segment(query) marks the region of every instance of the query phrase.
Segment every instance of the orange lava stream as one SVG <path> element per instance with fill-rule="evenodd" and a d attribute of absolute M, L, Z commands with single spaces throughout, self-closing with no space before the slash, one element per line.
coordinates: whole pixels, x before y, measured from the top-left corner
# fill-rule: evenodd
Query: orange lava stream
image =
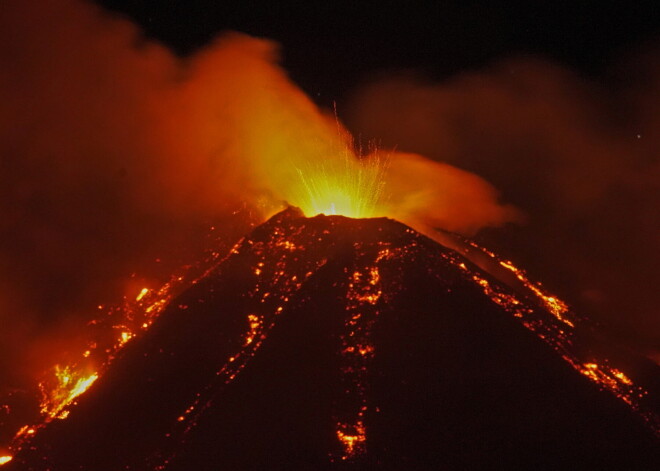
<path fill-rule="evenodd" d="M 365 425 L 365 416 L 369 409 L 367 398 L 368 386 L 367 377 L 369 366 L 376 352 L 376 348 L 372 340 L 372 330 L 380 313 L 379 305 L 383 296 L 379 263 L 392 255 L 387 244 L 381 244 L 373 264 L 361 263 L 360 259 L 365 258 L 360 244 L 354 244 L 358 260 L 353 272 L 349 276 L 348 288 L 346 294 L 346 312 L 345 331 L 341 338 L 342 369 L 345 407 L 346 413 L 337 421 L 336 435 L 342 447 L 342 453 L 338 456 L 341 461 L 355 460 L 366 453 L 367 443 L 367 429 Z"/>
<path fill-rule="evenodd" d="M 267 247 L 261 241 L 251 246 L 252 250 L 259 255 L 259 260 L 252 269 L 255 284 L 246 296 L 254 301 L 254 310 L 246 314 L 242 348 L 227 358 L 225 362 L 215 373 L 215 378 L 198 393 L 195 400 L 178 416 L 168 437 L 179 436 L 182 442 L 195 427 L 200 417 L 212 404 L 215 398 L 214 391 L 218 389 L 218 384 L 230 384 L 247 365 L 261 347 L 278 318 L 284 311 L 291 299 L 292 294 L 300 288 L 304 282 L 326 263 L 326 259 L 321 259 L 310 264 L 303 273 L 294 274 L 285 271 L 289 257 L 294 258 L 305 248 L 295 244 L 277 230 Z M 176 454 L 175 450 L 165 456 L 157 454 L 150 459 L 155 462 L 153 469 L 157 471 L 165 470 Z M 241 240 L 230 251 L 228 257 L 239 254 L 239 248 L 245 240 Z M 264 256 L 271 250 L 276 251 L 280 256 L 270 257 Z"/>
<path fill-rule="evenodd" d="M 99 378 L 98 373 L 82 374 L 78 371 L 73 371 L 71 367 L 67 366 L 63 367 L 56 365 L 54 369 L 57 381 L 55 386 L 51 388 L 43 382 L 39 384 L 42 393 L 41 414 L 51 419 L 63 419 L 67 417 L 69 412 L 67 408 L 74 403 L 75 399 L 89 389 L 94 382 Z"/>
<path fill-rule="evenodd" d="M 558 320 L 560 324 L 549 322 L 553 318 L 544 319 L 537 316 L 535 310 L 529 308 L 516 296 L 503 291 L 494 283 L 471 271 L 464 263 L 454 259 L 453 263 L 482 288 L 485 295 L 521 321 L 523 325 L 556 351 L 568 363 L 578 372 L 596 384 L 600 388 L 608 391 L 627 404 L 644 419 L 656 435 L 660 436 L 660 418 L 652 411 L 644 407 L 642 401 L 649 392 L 636 384 L 627 374 L 611 365 L 608 359 L 590 356 L 582 358 L 575 354 L 575 350 L 572 346 L 576 324 L 567 318 L 570 313 L 567 304 L 556 297 L 546 294 L 540 285 L 532 283 L 521 270 L 515 267 L 511 262 L 499 260 L 496 255 L 471 242 L 472 246 L 478 248 L 516 276 L 531 293 L 536 297 L 552 316 Z"/>
<path fill-rule="evenodd" d="M 176 294 L 188 283 L 194 283 L 196 280 L 189 281 L 182 275 L 176 275 L 158 289 L 142 288 L 132 301 L 126 300 L 122 306 L 111 307 L 97 306 L 103 314 L 87 324 L 91 327 L 102 326 L 101 335 L 105 335 L 109 332 L 117 332 L 116 336 L 103 340 L 99 339 L 89 341 L 78 359 L 65 364 L 55 364 L 38 384 L 41 397 L 39 406 L 42 422 L 32 425 L 24 425 L 17 430 L 12 439 L 5 447 L 15 454 L 28 444 L 38 431 L 52 421 L 66 419 L 79 397 L 86 393 L 105 372 L 117 355 L 131 340 L 150 327 Z M 0 456 L 0 467 L 13 459 L 13 455 Z M 207 263 L 218 263 L 219 253 L 212 253 Z"/>
<path fill-rule="evenodd" d="M 533 283 L 527 278 L 524 272 L 513 265 L 512 262 L 503 260 L 499 262 L 501 266 L 513 273 L 523 284 L 539 298 L 540 298 L 546 307 L 557 319 L 571 327 L 575 326 L 573 322 L 566 318 L 565 316 L 568 311 L 568 307 L 566 303 L 554 296 L 549 295 L 542 290 L 540 286 Z"/>

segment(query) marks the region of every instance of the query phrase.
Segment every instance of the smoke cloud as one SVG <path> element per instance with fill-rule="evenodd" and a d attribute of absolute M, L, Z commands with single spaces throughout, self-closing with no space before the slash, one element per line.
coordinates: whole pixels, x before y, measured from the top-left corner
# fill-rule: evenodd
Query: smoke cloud
<path fill-rule="evenodd" d="M 50 365 L 42 352 L 58 349 L 63 337 L 94 315 L 95 306 L 135 295 L 144 284 L 154 284 L 181 263 L 191 260 L 202 229 L 212 222 L 227 242 L 286 203 L 296 204 L 294 187 L 300 186 L 300 171 L 322 161 L 350 158 L 350 166 L 361 166 L 344 131 L 331 113 L 324 113 L 288 79 L 278 64 L 278 45 L 239 34 L 226 34 L 192 57 L 178 58 L 164 46 L 145 38 L 133 23 L 81 0 L 5 0 L 0 11 L 0 189 L 0 239 L 0 375 L 9 383 L 22 381 L 15 375 Z M 497 202 L 497 192 L 484 180 L 465 171 L 416 156 L 394 153 L 389 156 L 391 197 L 386 200 L 388 214 L 415 223 L 471 232 L 485 225 L 498 225 L 517 217 L 514 210 Z"/>
<path fill-rule="evenodd" d="M 489 67 L 438 82 L 410 72 L 378 78 L 358 89 L 349 101 L 347 126 L 365 138 L 376 139 L 386 148 L 421 153 L 436 160 L 480 175 L 501 191 L 505 200 L 524 210 L 526 223 L 497 232 L 485 231 L 480 236 L 483 242 L 531 271 L 554 291 L 564 295 L 578 310 L 605 324 L 624 340 L 643 345 L 650 350 L 660 349 L 660 313 L 657 307 L 657 268 L 660 264 L 658 209 L 660 205 L 660 136 L 657 132 L 660 121 L 660 53 L 648 52 L 622 64 L 606 82 L 590 80 L 549 61 L 527 57 L 505 60 Z"/>

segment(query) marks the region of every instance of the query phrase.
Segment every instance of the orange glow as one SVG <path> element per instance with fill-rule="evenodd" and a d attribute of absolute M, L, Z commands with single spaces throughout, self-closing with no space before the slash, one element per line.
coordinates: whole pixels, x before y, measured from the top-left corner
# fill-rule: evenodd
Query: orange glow
<path fill-rule="evenodd" d="M 11 455 L 3 455 L 5 456 L 0 456 L 0 466 L 4 465 L 10 462 L 13 458 Z"/>
<path fill-rule="evenodd" d="M 27 436 L 32 435 L 36 433 L 35 429 L 31 427 L 28 425 L 24 425 L 24 426 L 20 428 L 16 434 L 17 439 L 18 438 L 23 438 Z"/>
<path fill-rule="evenodd" d="M 149 292 L 150 290 L 147 288 L 143 288 L 140 292 L 136 298 L 136 301 L 140 302 Z"/>
<path fill-rule="evenodd" d="M 340 423 L 336 424 L 338 428 L 336 432 L 338 438 L 344 448 L 344 455 L 342 456 L 342 460 L 346 460 L 351 458 L 360 453 L 363 453 L 366 442 L 366 432 L 364 424 L 360 421 L 355 426 L 350 426 Z M 347 432 L 350 428 L 350 433 Z"/>
<path fill-rule="evenodd" d="M 98 374 L 95 372 L 91 374 L 84 374 L 80 372 L 73 371 L 71 367 L 67 366 L 63 368 L 59 365 L 55 365 L 54 372 L 56 383 L 53 388 L 48 387 L 45 382 L 40 383 L 42 395 L 41 407 L 40 409 L 42 414 L 50 418 L 57 418 L 64 419 L 68 414 L 67 407 L 79 396 L 85 392 L 98 378 Z"/>
<path fill-rule="evenodd" d="M 360 346 L 357 351 L 360 355 L 365 356 L 370 355 L 374 353 L 375 349 L 372 345 L 363 345 L 365 346 Z"/>
<path fill-rule="evenodd" d="M 471 278 L 483 288 L 484 293 L 495 303 L 507 309 L 514 309 L 518 306 L 522 304 L 515 296 L 498 291 L 492 288 L 489 282 L 485 279 L 475 274 Z M 465 269 L 465 265 L 461 263 L 461 268 Z"/>
<path fill-rule="evenodd" d="M 660 435 L 657 417 L 639 401 L 649 393 L 644 388 L 638 385 L 624 372 L 609 365 L 608 359 L 582 358 L 574 352 L 573 343 L 575 338 L 574 323 L 566 317 L 569 313 L 568 306 L 558 298 L 544 293 L 540 284 L 531 282 L 522 271 L 516 268 L 511 262 L 499 260 L 496 255 L 472 243 L 474 247 L 478 248 L 516 276 L 516 278 L 540 300 L 544 310 L 550 315 L 539 317 L 536 309 L 532 309 L 515 296 L 501 289 L 498 283 L 491 283 L 478 273 L 474 273 L 466 264 L 458 259 L 453 260 L 454 265 L 480 286 L 485 294 L 495 303 L 499 305 L 516 318 L 520 320 L 523 326 L 533 332 L 542 340 L 553 348 L 575 370 L 593 382 L 600 388 L 609 392 L 624 402 L 641 415 L 653 429 L 656 434 Z"/>
<path fill-rule="evenodd" d="M 347 272 L 348 280 L 346 295 L 345 330 L 341 337 L 342 371 L 346 397 L 350 399 L 350 403 L 337 424 L 336 435 L 343 449 L 339 458 L 344 461 L 358 458 L 366 452 L 367 433 L 365 423 L 365 415 L 368 408 L 368 394 L 369 388 L 368 373 L 369 367 L 376 353 L 376 349 L 372 337 L 372 329 L 380 313 L 380 306 L 382 295 L 382 278 L 379 266 L 381 262 L 389 259 L 393 255 L 387 243 L 382 243 L 376 256 L 366 264 L 358 263 L 352 271 Z"/>
<path fill-rule="evenodd" d="M 540 298 L 548 310 L 559 320 L 571 327 L 574 327 L 574 323 L 565 317 L 569 307 L 561 300 L 554 296 L 549 295 L 543 292 L 540 287 L 531 282 L 527 277 L 524 272 L 516 267 L 509 261 L 500 261 L 500 265 L 514 274 L 523 284 Z M 495 257 L 493 253 L 488 255 Z"/>
<path fill-rule="evenodd" d="M 633 381 L 623 372 L 610 366 L 606 363 L 600 364 L 592 362 L 582 364 L 578 369 L 581 373 L 604 388 L 609 390 L 625 402 L 636 408 L 634 397 L 638 397 L 646 395 L 646 391 L 634 385 Z"/>
<path fill-rule="evenodd" d="M 361 302 L 365 302 L 374 305 L 378 302 L 382 294 L 381 290 L 377 289 L 380 279 L 379 271 L 377 267 L 371 267 L 364 273 L 357 271 L 355 271 L 352 276 L 351 282 L 349 285 L 350 290 L 348 296 L 354 300 Z"/>
<path fill-rule="evenodd" d="M 154 321 L 170 302 L 177 290 L 186 283 L 195 283 L 176 273 L 170 280 L 157 290 L 142 288 L 133 302 L 127 301 L 123 306 L 97 306 L 101 312 L 98 317 L 89 322 L 89 326 L 102 327 L 100 337 L 92 337 L 80 355 L 78 362 L 73 361 L 64 366 L 57 364 L 52 368 L 45 379 L 38 383 L 40 394 L 39 411 L 43 417 L 42 422 L 33 426 L 25 425 L 16 432 L 10 446 L 13 451 L 20 450 L 32 436 L 36 434 L 44 425 L 55 419 L 66 419 L 77 398 L 86 392 L 105 371 L 120 350 L 132 339 L 140 329 L 144 330 L 150 327 Z M 212 263 L 220 255 L 213 253 L 207 262 Z M 81 365 L 97 364 L 94 369 L 81 367 Z M 119 331 L 118 335 L 107 336 L 108 332 Z"/>
<path fill-rule="evenodd" d="M 133 335 L 131 332 L 127 331 L 123 331 L 120 336 L 120 344 L 124 344 L 128 342 L 133 336 Z"/>
<path fill-rule="evenodd" d="M 297 168 L 300 180 L 291 190 L 291 203 L 299 207 L 309 217 L 319 214 L 334 215 L 340 215 L 356 218 L 364 218 L 374 216 L 383 209 L 378 207 L 383 191 L 386 164 L 377 156 L 373 156 L 359 160 L 348 154 L 341 158 L 328 160 L 320 162 L 315 165 L 308 163 L 302 168 Z"/>
<path fill-rule="evenodd" d="M 633 384 L 632 380 L 624 373 L 618 370 L 613 368 L 612 371 L 613 376 L 615 377 L 624 384 L 629 386 Z"/>
<path fill-rule="evenodd" d="M 249 325 L 249 329 L 246 335 L 245 341 L 244 345 L 246 346 L 252 343 L 258 335 L 263 326 L 263 320 L 258 316 L 250 313 L 247 317 Z"/>

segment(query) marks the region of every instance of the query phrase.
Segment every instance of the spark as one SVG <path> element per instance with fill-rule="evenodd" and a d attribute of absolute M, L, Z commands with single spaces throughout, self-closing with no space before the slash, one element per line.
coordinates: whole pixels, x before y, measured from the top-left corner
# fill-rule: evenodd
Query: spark
<path fill-rule="evenodd" d="M 318 214 L 335 215 L 341 215 L 354 218 L 366 218 L 376 216 L 383 194 L 386 162 L 377 156 L 366 157 L 359 160 L 347 154 L 343 159 L 311 165 L 303 169 L 297 168 L 299 177 L 298 188 L 291 189 L 294 195 L 291 202 L 300 208 L 304 214 L 311 217 Z"/>

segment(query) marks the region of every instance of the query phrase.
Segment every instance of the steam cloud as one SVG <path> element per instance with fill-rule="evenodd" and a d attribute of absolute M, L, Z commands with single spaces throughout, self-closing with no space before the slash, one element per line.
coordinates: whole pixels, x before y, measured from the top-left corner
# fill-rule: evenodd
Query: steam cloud
<path fill-rule="evenodd" d="M 660 350 L 660 313 L 657 306 L 657 293 L 659 257 L 660 156 L 660 66 L 659 55 L 652 50 L 625 61 L 604 84 L 591 81 L 550 62 L 527 57 L 502 61 L 482 71 L 467 73 L 439 83 L 410 72 L 376 79 L 356 92 L 349 103 L 348 127 L 357 133 L 403 151 L 418 152 L 445 163 L 479 174 L 502 191 L 504 199 L 522 209 L 526 215 L 526 224 L 508 228 L 504 238 L 501 232 L 482 235 L 489 245 L 538 275 L 556 292 L 565 295 L 578 310 L 603 323 L 630 342 L 645 345 L 649 351 Z"/>
<path fill-rule="evenodd" d="M 237 34 L 226 34 L 195 56 L 181 59 L 159 44 L 145 39 L 131 22 L 104 12 L 89 3 L 78 0 L 5 0 L 0 13 L 0 78 L 1 231 L 0 266 L 0 376 L 19 383 L 18 372 L 43 367 L 43 356 L 29 353 L 45 339 L 60 338 L 91 315 L 96 305 L 118 300 L 122 294 L 134 296 L 139 288 L 127 275 L 136 272 L 147 279 L 156 257 L 173 266 L 190 255 L 178 248 L 194 244 L 194 235 L 211 220 L 228 239 L 252 220 L 261 220 L 291 196 L 286 193 L 301 166 L 346 154 L 349 143 L 333 116 L 322 113 L 279 69 L 277 45 Z M 472 232 L 485 225 L 497 225 L 517 217 L 512 208 L 498 204 L 495 189 L 476 175 L 413 155 L 393 153 L 390 158 L 390 197 L 387 202 L 391 215 L 419 224 Z M 34 363 L 29 369 L 16 367 Z"/>

